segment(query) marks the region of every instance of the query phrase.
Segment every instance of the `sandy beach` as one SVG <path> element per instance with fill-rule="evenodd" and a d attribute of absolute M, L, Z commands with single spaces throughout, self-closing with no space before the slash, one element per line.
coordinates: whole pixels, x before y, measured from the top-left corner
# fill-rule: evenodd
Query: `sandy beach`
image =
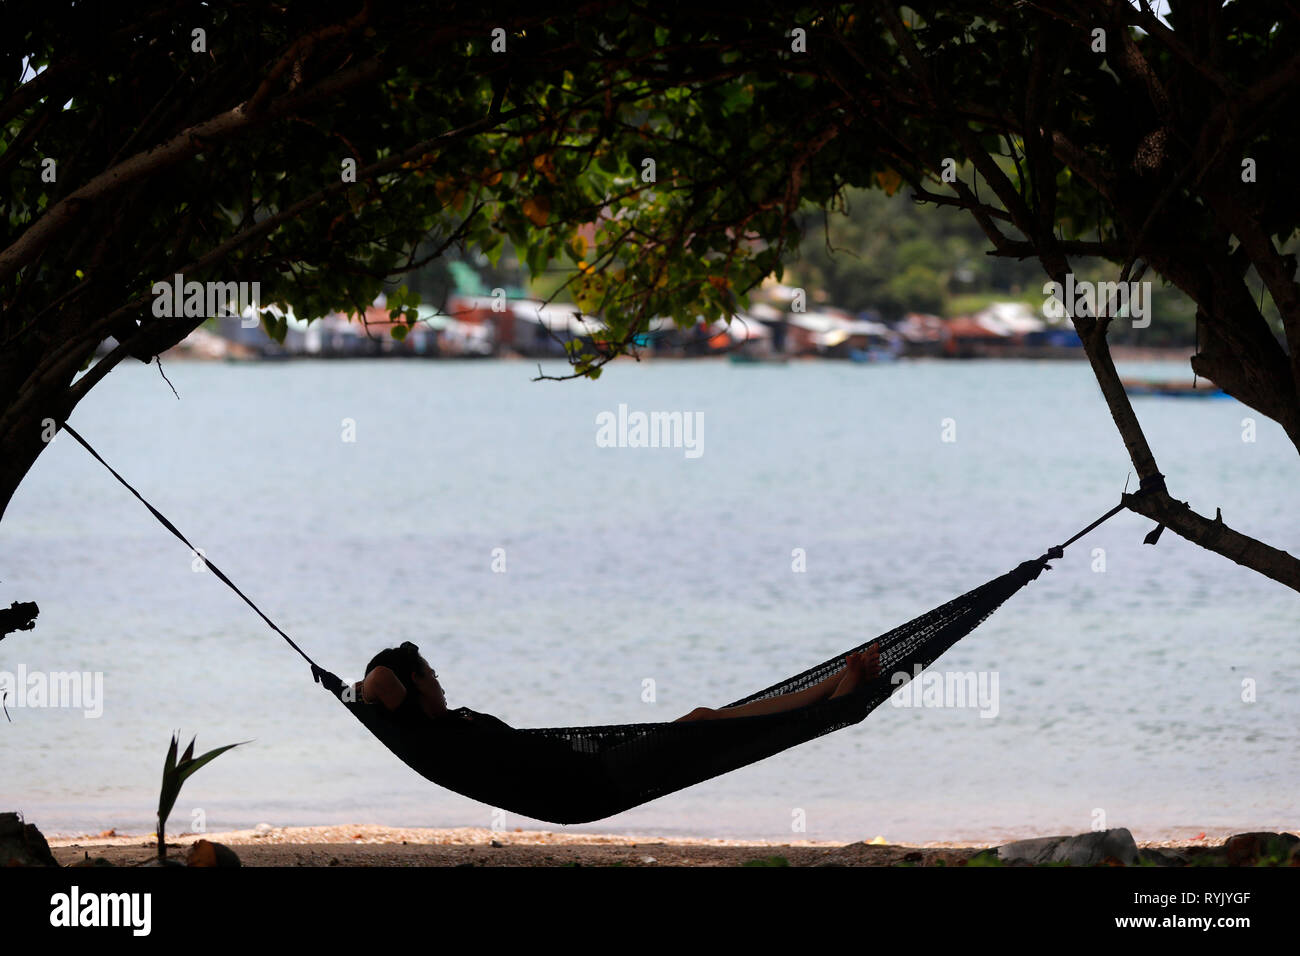
<path fill-rule="evenodd" d="M 811 841 L 772 842 L 514 830 L 496 831 L 486 828 L 404 829 L 370 825 L 297 827 L 263 827 L 257 829 L 201 834 L 180 834 L 168 839 L 168 855 L 183 860 L 190 846 L 201 838 L 232 847 L 246 866 L 685 866 L 696 867 L 757 865 L 828 866 L 961 865 L 992 844 L 937 843 L 914 845 L 879 842 L 832 843 Z M 156 850 L 152 834 L 121 835 L 110 830 L 98 835 L 51 837 L 48 842 L 55 857 L 63 865 L 102 858 L 118 866 L 150 860 Z M 1207 848 L 1216 844 L 1204 840 L 1139 843 L 1142 848 Z"/>

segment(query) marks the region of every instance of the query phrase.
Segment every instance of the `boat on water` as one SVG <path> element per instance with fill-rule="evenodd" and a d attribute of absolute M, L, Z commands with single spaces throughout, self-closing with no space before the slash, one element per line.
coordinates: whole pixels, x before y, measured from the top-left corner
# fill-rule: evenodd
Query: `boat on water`
<path fill-rule="evenodd" d="M 754 365 L 758 364 L 769 365 L 784 365 L 789 363 L 789 357 L 785 355 L 752 352 L 743 350 L 729 351 L 728 358 L 730 363 L 740 365 Z"/>
<path fill-rule="evenodd" d="M 897 360 L 899 356 L 898 351 L 892 349 L 880 347 L 871 347 L 866 349 L 852 348 L 848 350 L 847 357 L 851 362 L 860 363 L 869 363 L 892 362 Z"/>
<path fill-rule="evenodd" d="M 1207 380 L 1202 380 L 1204 384 L 1197 384 L 1164 380 L 1128 379 L 1121 379 L 1121 383 L 1129 396 L 1150 396 L 1192 398 L 1225 398 L 1228 394 Z"/>

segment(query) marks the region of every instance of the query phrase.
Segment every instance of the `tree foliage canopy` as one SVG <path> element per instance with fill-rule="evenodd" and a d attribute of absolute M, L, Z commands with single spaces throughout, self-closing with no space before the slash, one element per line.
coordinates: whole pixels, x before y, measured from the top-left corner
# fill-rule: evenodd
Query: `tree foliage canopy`
<path fill-rule="evenodd" d="M 303 317 L 368 305 L 387 279 L 462 241 L 495 255 L 508 237 L 534 272 L 565 258 L 579 267 L 572 297 L 609 325 L 600 343 L 572 356 L 575 374 L 597 375 L 652 316 L 725 318 L 800 239 L 799 209 L 833 204 L 847 187 L 882 189 L 969 211 L 999 257 L 1033 258 L 1059 283 L 1081 257 L 1108 260 L 1125 280 L 1151 270 L 1197 304 L 1196 370 L 1280 425 L 1300 448 L 1300 292 L 1288 248 L 1300 204 L 1286 177 L 1300 131 L 1292 120 L 1300 77 L 1299 15 L 1285 3 L 1175 0 L 1166 19 L 1129 0 L 1067 0 L 1041 5 L 985 1 L 698 5 L 583 3 L 560 18 L 536 9 L 356 0 L 273 4 L 232 0 L 105 4 L 8 2 L 0 48 L 0 449 L 0 502 L 6 502 L 41 448 L 40 422 L 61 420 L 125 356 L 148 360 L 203 321 L 150 314 L 151 284 L 171 278 L 260 282 L 263 303 L 282 303 Z M 1109 317 L 1075 314 L 1075 323 L 1139 474 L 1159 474 L 1105 351 Z M 1250 284 L 1256 275 L 1278 313 L 1287 347 L 1273 333 Z M 92 365 L 94 349 L 110 335 L 120 344 Z M 965 179 L 944 177 L 954 163 L 970 171 Z"/>

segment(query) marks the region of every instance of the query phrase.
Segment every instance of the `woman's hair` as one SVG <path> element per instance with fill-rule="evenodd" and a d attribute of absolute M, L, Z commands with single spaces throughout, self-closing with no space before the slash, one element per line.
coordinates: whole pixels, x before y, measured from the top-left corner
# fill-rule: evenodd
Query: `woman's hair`
<path fill-rule="evenodd" d="M 392 670 L 409 694 L 416 692 L 410 677 L 411 673 L 421 671 L 422 659 L 417 646 L 408 641 L 403 643 L 400 647 L 384 649 L 373 657 L 367 666 L 365 672 L 367 676 L 378 666 L 384 666 Z"/>

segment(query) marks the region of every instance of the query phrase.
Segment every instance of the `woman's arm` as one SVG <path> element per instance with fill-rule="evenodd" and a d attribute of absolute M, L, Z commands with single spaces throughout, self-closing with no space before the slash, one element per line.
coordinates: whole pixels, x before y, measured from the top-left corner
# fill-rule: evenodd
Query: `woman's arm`
<path fill-rule="evenodd" d="M 381 665 L 376 667 L 367 675 L 362 683 L 362 699 L 367 702 L 381 702 L 389 711 L 395 711 L 405 699 L 407 691 L 395 674 L 391 669 Z"/>

